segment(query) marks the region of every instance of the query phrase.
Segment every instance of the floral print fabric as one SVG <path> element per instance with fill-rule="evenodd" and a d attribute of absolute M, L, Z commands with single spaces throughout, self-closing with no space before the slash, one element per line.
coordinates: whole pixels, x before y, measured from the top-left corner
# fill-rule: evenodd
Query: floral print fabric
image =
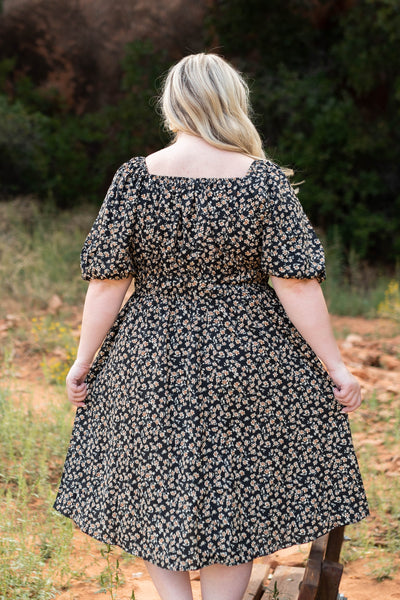
<path fill-rule="evenodd" d="M 338 526 L 356 522 L 368 515 L 368 506 L 346 416 L 333 395 L 333 383 L 317 357 L 290 321 L 268 281 L 269 276 L 324 279 L 324 251 L 283 172 L 270 161 L 255 160 L 245 177 L 220 179 L 156 176 L 149 173 L 143 156 L 125 163 L 117 172 L 81 253 L 83 279 L 135 277 L 135 290 L 108 333 L 87 378 L 89 392 L 85 408 L 78 408 L 60 485 L 54 507 L 94 538 L 120 547 L 159 566 L 174 570 L 191 570 L 215 563 L 230 565 L 243 563 L 281 548 L 313 540 Z"/>

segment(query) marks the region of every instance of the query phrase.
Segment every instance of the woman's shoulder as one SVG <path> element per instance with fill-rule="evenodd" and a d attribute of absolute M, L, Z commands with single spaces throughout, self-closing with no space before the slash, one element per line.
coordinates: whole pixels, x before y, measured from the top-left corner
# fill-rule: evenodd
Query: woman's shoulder
<path fill-rule="evenodd" d="M 145 163 L 144 156 L 133 156 L 126 161 L 120 166 L 118 170 L 121 171 L 126 174 L 131 173 L 142 170 L 145 166 Z"/>
<path fill-rule="evenodd" d="M 144 157 L 138 156 L 134 156 L 129 159 L 120 165 L 117 169 L 114 174 L 113 180 L 113 184 L 126 184 L 133 183 L 145 173 Z"/>
<path fill-rule="evenodd" d="M 294 174 L 292 170 L 281 167 L 270 159 L 266 158 L 264 159 L 257 159 L 255 168 L 253 172 L 267 188 L 274 188 L 288 183 L 288 177 Z"/>

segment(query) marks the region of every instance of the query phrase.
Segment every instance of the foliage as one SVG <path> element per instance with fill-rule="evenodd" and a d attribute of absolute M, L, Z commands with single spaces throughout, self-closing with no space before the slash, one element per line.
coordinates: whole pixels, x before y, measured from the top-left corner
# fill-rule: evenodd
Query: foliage
<path fill-rule="evenodd" d="M 388 283 L 390 279 L 381 266 L 372 266 L 364 261 L 352 250 L 347 253 L 336 231 L 334 237 L 331 241 L 324 240 L 326 260 L 327 279 L 322 285 L 330 313 L 338 315 L 374 317 L 377 313 L 377 307 L 383 300 Z"/>
<path fill-rule="evenodd" d="M 35 87 L 27 76 L 19 77 L 14 86 L 14 97 L 10 98 L 6 93 L 6 83 L 16 61 L 6 59 L 0 62 L 0 114 L 0 194 L 4 197 L 20 194 L 35 194 L 43 198 L 54 199 L 58 206 L 63 208 L 79 205 L 82 199 L 99 201 L 99 196 L 103 195 L 116 169 L 132 156 L 150 151 L 164 140 L 159 121 L 152 105 L 157 94 L 157 78 L 167 67 L 167 56 L 161 52 L 156 53 L 150 42 L 134 42 L 127 45 L 124 59 L 120 93 L 114 105 L 102 107 L 96 111 L 78 115 L 68 110 L 64 102 L 54 90 L 45 92 Z"/>
<path fill-rule="evenodd" d="M 32 320 L 31 332 L 35 350 L 41 353 L 43 357 L 41 364 L 45 377 L 48 382 L 62 385 L 74 360 L 75 361 L 77 341 L 68 326 L 53 318 L 49 315 L 44 315 L 40 317 L 33 317 Z"/>
<path fill-rule="evenodd" d="M 348 254 L 351 248 L 361 258 L 393 263 L 400 257 L 400 177 L 397 166 L 400 159 L 400 78 L 397 67 L 397 56 L 400 43 L 400 13 L 397 0 L 362 0 L 344 5 L 340 3 L 312 4 L 305 0 L 272 1 L 267 3 L 257 0 L 216 0 L 211 18 L 214 33 L 223 52 L 251 77 L 254 109 L 270 155 L 281 164 L 293 166 L 299 178 L 306 181 L 301 187 L 300 198 L 315 224 L 322 228 L 328 237 L 339 234 Z"/>
<path fill-rule="evenodd" d="M 2 466 L 0 478 L 0 597 L 12 600 L 27 600 L 32 598 L 50 600 L 63 583 L 67 582 L 72 573 L 68 563 L 72 545 L 73 523 L 61 517 L 51 508 L 54 497 L 54 487 L 59 478 L 61 461 L 64 456 L 71 423 L 71 416 L 69 406 L 67 414 L 64 402 L 61 407 L 50 403 L 45 414 L 37 413 L 29 393 L 12 392 L 6 389 L 2 380 L 0 390 L 0 461 Z M 9 375 L 10 365 L 2 364 L 2 372 Z"/>
<path fill-rule="evenodd" d="M 345 563 L 358 558 L 367 558 L 366 568 L 379 581 L 391 577 L 398 568 L 398 558 L 400 554 L 400 527 L 398 498 L 400 491 L 400 483 L 395 467 L 387 464 L 388 456 L 399 449 L 400 437 L 399 433 L 400 417 L 399 395 L 388 394 L 385 399 L 374 390 L 367 394 L 360 408 L 352 415 L 351 426 L 371 512 L 371 516 L 366 520 L 346 527 L 346 532 L 350 539 L 345 546 L 341 555 Z"/>
<path fill-rule="evenodd" d="M 228 0 L 215 0 L 209 4 L 203 28 L 207 46 L 224 55 L 249 76 L 256 121 L 269 155 L 281 165 L 294 167 L 297 178 L 306 180 L 300 191 L 300 198 L 313 223 L 323 231 L 329 243 L 339 237 L 347 268 L 354 253 L 362 260 L 394 266 L 400 259 L 400 179 L 400 76 L 396 65 L 400 42 L 400 13 L 397 0 L 359 0 L 355 2 L 311 2 L 307 0 Z M 138 40 L 128 45 L 121 67 L 120 85 L 112 105 L 99 104 L 82 114 L 70 108 L 55 90 L 42 88 L 23 73 L 16 57 L 11 58 L 9 48 L 0 65 L 0 193 L 5 197 L 19 193 L 35 194 L 44 199 L 52 199 L 62 208 L 80 205 L 82 199 L 99 202 L 118 166 L 133 155 L 146 154 L 165 144 L 167 140 L 154 109 L 160 77 L 175 58 L 154 48 L 150 42 Z"/>
<path fill-rule="evenodd" d="M 83 241 L 94 219 L 96 211 L 94 208 L 81 207 L 79 211 L 71 210 L 60 211 L 50 203 L 39 204 L 31 199 L 16 198 L 12 201 L 0 203 L 0 285 L 2 292 L 0 303 L 0 312 L 14 312 L 13 304 L 35 310 L 46 308 L 52 296 L 56 293 L 62 300 L 63 304 L 78 304 L 82 302 L 87 285 L 81 280 L 79 270 L 79 256 Z"/>
<path fill-rule="evenodd" d="M 62 301 L 61 312 L 82 303 L 88 285 L 81 279 L 79 271 L 79 256 L 82 244 L 95 217 L 96 208 L 83 206 L 78 210 L 57 210 L 52 204 L 41 204 L 28 199 L 17 198 L 10 202 L 0 203 L 0 286 L 3 292 L 0 302 L 0 315 L 25 310 L 34 311 L 46 309 L 53 295 L 58 295 Z M 375 316 L 378 305 L 383 301 L 390 277 L 382 272 L 382 267 L 370 267 L 353 252 L 347 257 L 340 239 L 337 235 L 332 241 L 324 240 L 327 262 L 327 279 L 323 286 L 329 309 L 333 314 Z M 58 360 L 47 358 L 45 362 L 48 368 L 46 372 L 48 376 L 62 379 L 69 351 L 72 358 L 73 349 L 69 344 L 70 335 L 68 331 L 64 340 L 60 337 L 58 345 L 63 351 Z M 40 326 L 44 340 L 52 323 L 58 329 L 62 314 L 52 321 L 49 316 Z M 47 349 L 39 346 L 44 355 L 48 349 L 48 344 Z"/>
<path fill-rule="evenodd" d="M 106 565 L 100 575 L 99 580 L 101 591 L 105 593 L 108 591 L 110 595 L 111 600 L 117 600 L 116 592 L 123 582 L 123 574 L 120 568 L 120 560 L 115 556 L 115 562 L 113 562 L 113 552 L 114 548 L 109 544 L 104 544 L 100 550 L 101 556 L 106 560 Z M 129 600 L 135 600 L 135 594 L 133 589 Z"/>
<path fill-rule="evenodd" d="M 20 101 L 10 103 L 5 96 L 0 96 L 0 193 L 16 194 L 34 189 L 39 192 L 44 191 L 45 182 L 48 175 L 48 164 L 46 139 L 50 119 L 38 112 L 30 113 Z"/>
<path fill-rule="evenodd" d="M 378 314 L 381 316 L 390 318 L 400 322 L 400 289 L 398 281 L 392 280 L 389 284 L 385 292 L 385 297 L 383 301 L 379 304 L 378 309 Z"/>

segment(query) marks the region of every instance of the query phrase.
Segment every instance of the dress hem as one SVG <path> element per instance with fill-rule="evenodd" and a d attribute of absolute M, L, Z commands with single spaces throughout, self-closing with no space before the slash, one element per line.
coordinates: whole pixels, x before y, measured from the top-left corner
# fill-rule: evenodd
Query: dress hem
<path fill-rule="evenodd" d="M 318 534 L 308 535 L 288 541 L 284 541 L 270 547 L 267 546 L 257 551 L 247 553 L 241 558 L 240 562 L 226 560 L 220 561 L 212 559 L 201 561 L 196 565 L 186 565 L 182 564 L 177 568 L 172 568 L 166 561 L 159 561 L 155 562 L 153 558 L 140 550 L 136 551 L 124 545 L 105 539 L 107 536 L 94 535 L 88 532 L 86 527 L 81 527 L 77 521 L 65 511 L 61 509 L 52 507 L 54 510 L 65 517 L 70 518 L 80 531 L 99 542 L 116 546 L 120 548 L 124 551 L 136 557 L 149 562 L 159 567 L 174 571 L 195 571 L 214 564 L 222 564 L 226 566 L 234 566 L 246 563 L 258 558 L 268 556 L 280 550 L 294 546 L 301 545 L 312 542 L 336 528 L 357 523 L 370 515 L 369 509 L 351 519 L 341 519 L 335 522 L 335 527 L 329 526 L 322 528 Z"/>

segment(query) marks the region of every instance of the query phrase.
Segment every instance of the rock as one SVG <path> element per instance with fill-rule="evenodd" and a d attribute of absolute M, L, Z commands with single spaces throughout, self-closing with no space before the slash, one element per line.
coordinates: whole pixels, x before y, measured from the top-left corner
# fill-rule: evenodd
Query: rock
<path fill-rule="evenodd" d="M 17 315 L 13 314 L 7 314 L 6 317 L 6 321 L 11 325 L 16 324 L 20 319 L 21 318 Z"/>
<path fill-rule="evenodd" d="M 400 371 L 400 360 L 397 358 L 393 356 L 387 355 L 382 355 L 380 358 L 380 363 L 381 367 L 390 371 Z"/>
<path fill-rule="evenodd" d="M 356 334 L 349 334 L 345 339 L 345 340 L 342 345 L 345 348 L 350 348 L 354 346 L 363 342 L 363 338 L 360 335 Z"/>
<path fill-rule="evenodd" d="M 51 298 L 48 303 L 48 310 L 51 314 L 55 314 L 61 307 L 63 303 L 60 297 L 56 294 L 54 294 Z"/>
<path fill-rule="evenodd" d="M 381 367 L 381 359 L 382 355 L 378 352 L 367 348 L 357 348 L 357 358 L 363 366 Z"/>

